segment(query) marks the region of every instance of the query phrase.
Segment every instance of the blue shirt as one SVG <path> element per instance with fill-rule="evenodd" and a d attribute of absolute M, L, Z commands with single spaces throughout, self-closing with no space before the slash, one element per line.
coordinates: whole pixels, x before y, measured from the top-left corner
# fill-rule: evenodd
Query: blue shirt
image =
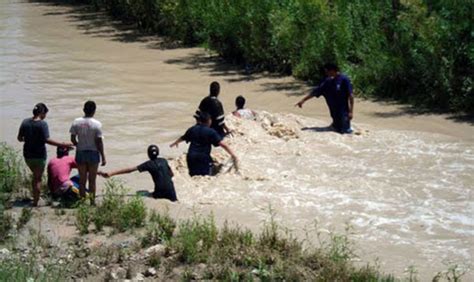
<path fill-rule="evenodd" d="M 211 145 L 218 146 L 220 142 L 224 139 L 217 133 L 217 131 L 204 125 L 198 124 L 187 130 L 185 134 L 181 138 L 186 141 L 191 143 L 188 150 L 188 154 L 196 153 L 201 154 L 210 155 L 211 149 Z"/>
<path fill-rule="evenodd" d="M 353 89 L 349 78 L 342 74 L 338 74 L 335 78 L 328 77 L 322 80 L 320 84 L 313 89 L 311 93 L 312 96 L 317 97 L 324 96 L 325 98 L 331 114 L 331 117 L 336 118 L 340 118 L 348 115 L 349 111 L 349 97 L 352 96 Z"/>

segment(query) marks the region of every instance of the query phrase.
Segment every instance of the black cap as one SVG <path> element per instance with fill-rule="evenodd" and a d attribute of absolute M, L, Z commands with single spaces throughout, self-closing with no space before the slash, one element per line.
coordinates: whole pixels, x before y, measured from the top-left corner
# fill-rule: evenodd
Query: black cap
<path fill-rule="evenodd" d="M 149 146 L 147 152 L 148 153 L 148 157 L 152 160 L 156 159 L 158 157 L 159 153 L 159 149 L 157 145 L 152 145 L 154 144 L 150 145 Z"/>

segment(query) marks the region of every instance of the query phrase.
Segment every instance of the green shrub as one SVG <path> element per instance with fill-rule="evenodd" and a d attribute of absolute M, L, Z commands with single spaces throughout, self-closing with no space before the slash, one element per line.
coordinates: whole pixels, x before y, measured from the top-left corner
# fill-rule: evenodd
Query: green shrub
<path fill-rule="evenodd" d="M 160 214 L 152 210 L 149 221 L 148 225 L 147 225 L 145 234 L 142 238 L 142 246 L 149 246 L 168 241 L 172 238 L 174 231 L 176 227 L 176 223 L 174 219 L 171 218 L 167 212 L 164 214 Z"/>
<path fill-rule="evenodd" d="M 142 198 L 139 196 L 135 196 L 126 202 L 119 210 L 119 216 L 117 222 L 116 228 L 120 231 L 124 231 L 128 229 L 132 229 L 141 227 L 144 225 L 146 218 L 147 210 Z"/>
<path fill-rule="evenodd" d="M 26 178 L 25 177 L 26 173 L 25 172 L 23 163 L 20 156 L 13 148 L 2 142 L 0 145 L 0 203 L 6 204 L 6 203 L 11 197 L 14 192 L 19 192 L 20 188 L 24 187 Z"/>
<path fill-rule="evenodd" d="M 218 231 L 213 218 L 211 217 L 205 219 L 197 218 L 183 222 L 179 225 L 178 232 L 171 242 L 171 245 L 179 251 L 181 261 L 188 263 L 201 262 L 206 261 L 212 246 L 217 242 Z"/>
<path fill-rule="evenodd" d="M 76 226 L 79 231 L 81 235 L 86 234 L 89 232 L 89 226 L 92 220 L 91 210 L 88 205 L 83 202 L 78 207 L 76 211 Z"/>
<path fill-rule="evenodd" d="M 23 208 L 19 219 L 17 224 L 17 228 L 18 230 L 24 227 L 29 221 L 32 217 L 32 209 L 30 208 Z"/>
<path fill-rule="evenodd" d="M 8 237 L 9 233 L 13 226 L 13 219 L 11 215 L 5 212 L 5 208 L 3 204 L 1 202 L 0 204 L 0 243 L 4 242 Z"/>

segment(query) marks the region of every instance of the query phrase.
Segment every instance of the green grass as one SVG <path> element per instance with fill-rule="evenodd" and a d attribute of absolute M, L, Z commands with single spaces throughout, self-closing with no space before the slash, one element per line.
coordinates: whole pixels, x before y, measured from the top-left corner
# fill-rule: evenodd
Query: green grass
<path fill-rule="evenodd" d="M 127 199 L 125 195 L 126 193 L 126 189 L 122 183 L 116 180 L 108 180 L 105 185 L 105 190 L 102 202 L 95 207 L 88 206 L 84 203 L 79 206 L 76 212 L 76 226 L 80 233 L 84 234 L 88 233 L 89 226 L 92 222 L 95 226 L 95 231 L 98 232 L 102 231 L 104 226 L 112 227 L 115 232 L 122 232 L 127 230 L 131 230 L 143 227 L 146 221 L 147 210 L 142 198 L 137 196 Z"/>
<path fill-rule="evenodd" d="M 145 235 L 141 239 L 142 246 L 145 247 L 161 243 L 168 241 L 172 238 L 174 231 L 176 227 L 176 221 L 172 218 L 170 216 L 167 212 L 163 214 L 157 213 L 156 211 L 152 211 L 150 215 L 149 221 L 146 227 Z"/>
<path fill-rule="evenodd" d="M 29 187 L 27 180 L 25 171 L 24 164 L 20 155 L 10 146 L 3 142 L 0 145 L 0 205 L 6 205 L 11 198 L 14 194 L 20 192 L 21 189 L 25 187 Z"/>

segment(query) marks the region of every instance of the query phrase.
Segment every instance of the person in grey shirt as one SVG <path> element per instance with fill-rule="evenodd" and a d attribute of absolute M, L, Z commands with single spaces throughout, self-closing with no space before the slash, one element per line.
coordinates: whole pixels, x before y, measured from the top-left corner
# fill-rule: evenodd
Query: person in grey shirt
<path fill-rule="evenodd" d="M 79 188 L 81 198 L 84 198 L 86 194 L 86 184 L 88 181 L 90 198 L 91 205 L 95 205 L 96 181 L 98 168 L 100 161 L 102 166 L 106 166 L 106 160 L 102 136 L 102 124 L 97 120 L 93 118 L 96 111 L 96 104 L 92 101 L 87 101 L 84 105 L 83 111 L 85 115 L 82 117 L 75 119 L 70 129 L 71 137 L 71 142 L 77 147 L 75 159 L 78 167 L 79 175 Z"/>
<path fill-rule="evenodd" d="M 46 165 L 47 153 L 45 144 L 64 147 L 72 147 L 73 144 L 68 142 L 62 142 L 56 141 L 50 138 L 48 124 L 44 120 L 49 110 L 44 103 L 37 103 L 33 110 L 33 117 L 24 119 L 19 129 L 19 132 L 17 138 L 19 142 L 24 142 L 23 151 L 23 155 L 26 163 L 33 175 L 32 182 L 33 206 L 37 206 L 40 196 L 42 177 Z"/>

